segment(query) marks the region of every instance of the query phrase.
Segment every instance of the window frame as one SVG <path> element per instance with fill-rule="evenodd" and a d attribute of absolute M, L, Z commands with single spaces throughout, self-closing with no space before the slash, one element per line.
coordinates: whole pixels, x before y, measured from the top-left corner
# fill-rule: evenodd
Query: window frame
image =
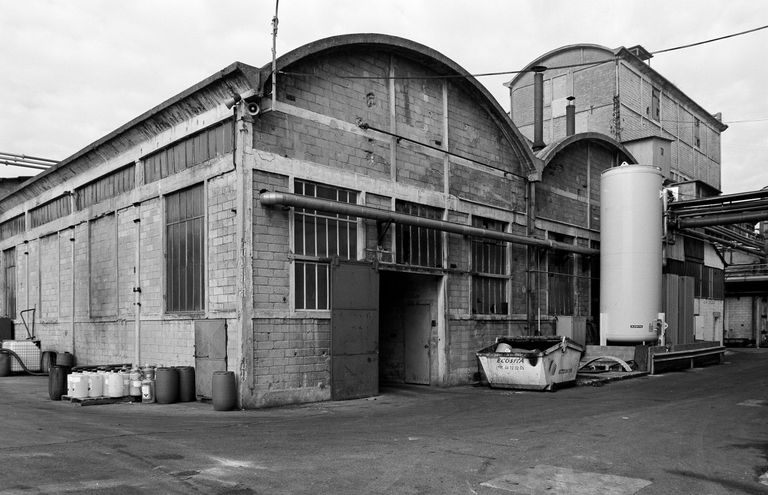
<path fill-rule="evenodd" d="M 189 187 L 175 191 L 164 196 L 164 208 L 165 290 L 164 305 L 166 314 L 188 314 L 203 313 L 206 308 L 206 267 L 205 258 L 207 237 L 205 187 L 203 182 Z M 189 198 L 185 199 L 185 210 L 192 206 L 192 212 L 187 211 L 183 217 L 181 212 L 182 204 L 178 204 L 178 218 L 169 221 L 174 211 L 170 202 L 185 194 L 199 194 L 199 212 L 195 207 L 194 197 L 190 205 Z M 191 264 L 188 256 L 190 251 L 185 249 L 185 262 L 174 265 L 176 247 L 180 258 L 182 239 L 172 235 L 172 229 L 176 230 L 178 226 L 178 230 L 185 229 L 184 246 L 186 248 L 191 238 L 193 244 Z M 173 288 L 178 287 L 179 295 Z M 191 223 L 192 233 L 188 230 Z M 187 295 L 191 290 L 191 298 Z M 176 280 L 179 285 L 173 285 Z M 191 275 L 191 282 L 187 277 Z"/>
<path fill-rule="evenodd" d="M 500 240 L 478 237 L 470 237 L 471 299 L 470 303 L 472 314 L 478 316 L 509 316 L 511 308 L 509 288 L 510 268 L 509 257 L 509 243 Z M 472 216 L 472 226 L 505 233 L 508 227 L 508 223 L 479 216 Z M 502 296 L 496 305 L 487 303 L 486 298 L 491 293 Z M 478 303 L 478 288 L 488 288 L 482 295 L 482 302 Z M 494 258 L 494 251 L 497 262 L 493 263 L 490 259 L 485 258 L 484 254 Z M 495 306 L 501 306 L 494 311 L 485 311 Z M 484 268 L 491 268 L 485 271 Z"/>
<path fill-rule="evenodd" d="M 290 237 L 291 249 L 295 257 L 292 269 L 292 305 L 294 310 L 303 311 L 330 311 L 330 259 L 357 260 L 359 247 L 359 217 L 296 207 L 292 211 L 291 218 Z M 293 184 L 294 194 L 351 204 L 358 204 L 361 193 L 351 189 L 303 179 L 294 179 Z M 308 290 L 313 283 L 315 287 L 313 291 Z M 308 239 L 313 244 L 308 247 Z M 326 235 L 319 235 L 321 231 Z"/>

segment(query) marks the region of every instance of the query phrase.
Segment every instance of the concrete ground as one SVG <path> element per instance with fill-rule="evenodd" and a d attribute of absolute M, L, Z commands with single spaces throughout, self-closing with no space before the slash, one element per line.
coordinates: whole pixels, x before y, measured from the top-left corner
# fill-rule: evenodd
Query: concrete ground
<path fill-rule="evenodd" d="M 425 387 L 387 388 L 376 398 L 261 410 L 218 412 L 209 404 L 115 404 L 84 407 L 47 399 L 47 378 L 24 376 L 0 377 L 0 495 L 51 493 L 117 494 L 161 493 L 246 494 L 262 493 L 481 494 L 757 494 L 768 492 L 768 350 L 741 349 L 728 351 L 724 364 L 609 383 L 601 387 L 581 386 L 551 392 L 527 392 L 474 387 L 435 388 Z"/>

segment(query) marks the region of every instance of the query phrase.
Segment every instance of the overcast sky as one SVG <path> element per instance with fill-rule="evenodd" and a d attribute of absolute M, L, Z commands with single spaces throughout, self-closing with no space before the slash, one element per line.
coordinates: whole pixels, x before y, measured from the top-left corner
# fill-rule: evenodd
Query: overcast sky
<path fill-rule="evenodd" d="M 261 67 L 271 60 L 271 20 L 275 11 L 275 0 L 0 0 L 0 151 L 61 160 L 69 156 L 156 105 L 236 61 Z M 760 0 L 383 0 L 376 2 L 341 0 L 281 0 L 279 6 L 278 56 L 317 39 L 340 34 L 372 32 L 402 36 L 437 50 L 472 73 L 519 70 L 535 58 L 555 48 L 572 43 L 594 43 L 612 48 L 640 44 L 652 52 L 768 25 L 768 2 Z M 768 29 L 763 31 L 653 57 L 650 65 L 711 113 L 721 112 L 730 128 L 722 134 L 722 187 L 725 194 L 768 187 L 768 100 L 763 82 L 768 79 L 765 48 L 768 43 Z M 510 107 L 504 84 L 512 76 L 479 77 L 506 110 Z M 31 171 L 1 166 L 0 176 L 14 176 Z"/>

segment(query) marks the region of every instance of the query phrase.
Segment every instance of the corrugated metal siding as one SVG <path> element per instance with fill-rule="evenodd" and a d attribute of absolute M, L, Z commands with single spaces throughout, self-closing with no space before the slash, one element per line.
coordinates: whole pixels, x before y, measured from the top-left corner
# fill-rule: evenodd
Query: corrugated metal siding
<path fill-rule="evenodd" d="M 203 184 L 166 196 L 166 252 L 167 288 L 166 309 L 170 312 L 190 312 L 203 310 L 204 282 L 204 191 Z"/>
<path fill-rule="evenodd" d="M 22 214 L 7 221 L 0 224 L 0 240 L 3 240 L 12 237 L 21 233 L 25 231 L 25 224 L 24 215 Z"/>
<path fill-rule="evenodd" d="M 71 214 L 71 204 L 69 195 L 63 195 L 45 204 L 30 210 L 30 219 L 31 227 L 34 228 L 67 215 Z"/>
<path fill-rule="evenodd" d="M 180 172 L 186 169 L 191 168 L 217 156 L 223 155 L 233 151 L 233 121 L 230 120 L 188 137 L 144 158 L 144 183 L 150 183 Z"/>
<path fill-rule="evenodd" d="M 83 186 L 77 190 L 77 209 L 79 210 L 126 192 L 132 190 L 135 186 L 135 173 L 133 164 L 111 173 Z"/>

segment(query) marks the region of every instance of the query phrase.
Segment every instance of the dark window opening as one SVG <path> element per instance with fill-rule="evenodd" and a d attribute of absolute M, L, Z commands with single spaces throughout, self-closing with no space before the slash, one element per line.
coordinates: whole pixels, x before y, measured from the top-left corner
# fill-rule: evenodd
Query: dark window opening
<path fill-rule="evenodd" d="M 166 269 L 167 277 L 166 308 L 168 312 L 191 312 L 203 310 L 204 288 L 204 189 L 202 184 L 166 196 Z"/>

